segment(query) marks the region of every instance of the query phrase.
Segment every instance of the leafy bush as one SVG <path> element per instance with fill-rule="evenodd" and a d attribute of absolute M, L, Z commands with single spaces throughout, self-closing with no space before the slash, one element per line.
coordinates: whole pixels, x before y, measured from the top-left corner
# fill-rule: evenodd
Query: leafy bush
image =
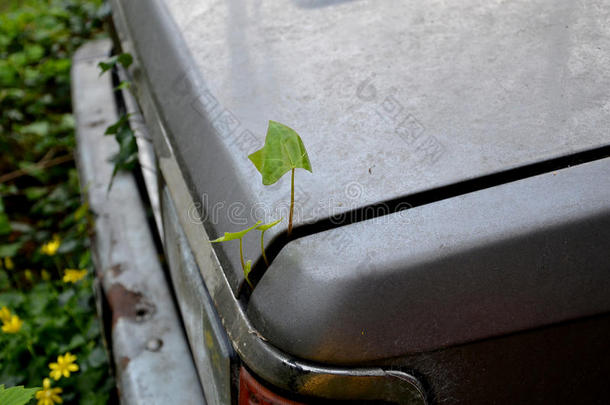
<path fill-rule="evenodd" d="M 102 34 L 101 0 L 32 0 L 0 4 L 0 161 L 0 298 L 0 384 L 10 386 L 42 387 L 34 399 L 40 405 L 53 404 L 59 396 L 68 404 L 106 404 L 114 384 L 108 372 L 108 360 L 102 344 L 99 321 L 96 317 L 92 286 L 93 278 L 88 237 L 91 221 L 87 205 L 81 203 L 78 178 L 73 162 L 74 138 L 74 121 L 71 114 L 70 83 L 71 56 L 84 41 Z"/>

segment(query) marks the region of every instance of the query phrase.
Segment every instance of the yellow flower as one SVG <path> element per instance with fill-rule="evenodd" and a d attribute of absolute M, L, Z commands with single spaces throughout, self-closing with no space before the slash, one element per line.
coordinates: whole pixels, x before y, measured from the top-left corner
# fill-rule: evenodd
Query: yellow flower
<path fill-rule="evenodd" d="M 31 282 L 33 279 L 33 274 L 31 270 L 30 269 L 26 269 L 24 273 L 25 279 L 29 282 Z"/>
<path fill-rule="evenodd" d="M 46 255 L 52 256 L 55 255 L 61 244 L 61 242 L 60 238 L 56 235 L 54 235 L 53 239 L 45 244 L 41 247 L 41 252 Z"/>
<path fill-rule="evenodd" d="M 63 278 L 63 282 L 68 283 L 68 282 L 75 283 L 79 281 L 86 276 L 87 272 L 86 268 L 81 270 L 73 269 L 65 269 L 65 272 Z"/>
<path fill-rule="evenodd" d="M 2 331 L 6 333 L 18 333 L 20 330 L 23 323 L 23 321 L 16 315 L 11 315 L 9 320 L 3 321 Z"/>
<path fill-rule="evenodd" d="M 14 264 L 11 258 L 12 257 L 6 257 L 4 258 L 5 268 L 8 270 L 13 270 L 14 268 Z"/>
<path fill-rule="evenodd" d="M 50 363 L 49 367 L 51 370 L 50 375 L 53 379 L 58 380 L 63 376 L 67 378 L 70 377 L 70 373 L 78 371 L 79 368 L 77 364 L 74 364 L 74 361 L 78 358 L 69 352 L 68 352 L 63 356 L 58 356 L 56 363 Z"/>
<path fill-rule="evenodd" d="M 10 321 L 11 317 L 11 313 L 9 309 L 5 306 L 4 305 L 1 309 L 0 307 L 0 321 L 2 321 L 4 323 Z"/>
<path fill-rule="evenodd" d="M 53 405 L 56 403 L 61 403 L 63 402 L 59 394 L 63 393 L 61 388 L 51 388 L 51 382 L 49 378 L 45 378 L 43 381 L 43 388 L 35 394 L 36 399 L 38 400 L 37 405 Z"/>
<path fill-rule="evenodd" d="M 41 272 L 41 278 L 45 281 L 49 281 L 51 277 L 49 273 L 46 269 L 42 269 Z"/>

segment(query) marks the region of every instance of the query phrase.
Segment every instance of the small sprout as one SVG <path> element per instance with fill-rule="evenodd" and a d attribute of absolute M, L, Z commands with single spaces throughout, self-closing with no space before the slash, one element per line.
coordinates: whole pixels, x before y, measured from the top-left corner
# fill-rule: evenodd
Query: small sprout
<path fill-rule="evenodd" d="M 269 266 L 269 263 L 265 253 L 264 244 L 264 235 L 265 231 L 271 228 L 279 223 L 284 219 L 282 218 L 267 224 L 260 225 L 256 228 L 261 231 L 261 248 L 262 256 L 264 260 L 266 265 Z"/>
<path fill-rule="evenodd" d="M 245 278 L 251 288 L 253 288 L 248 276 L 251 270 L 251 259 L 244 263 L 243 248 L 243 237 L 249 232 L 257 228 L 262 222 L 260 220 L 255 223 L 257 224 L 238 232 L 231 233 L 225 232 L 223 236 L 209 242 L 213 243 L 224 242 L 238 239 L 240 244 L 239 246 L 240 250 L 240 257 L 242 269 L 244 273 Z"/>
<path fill-rule="evenodd" d="M 246 264 L 245 262 L 244 272 L 245 278 L 247 282 L 252 289 L 254 288 L 252 284 L 249 279 L 249 274 L 251 271 L 252 260 L 247 260 Z"/>
<path fill-rule="evenodd" d="M 100 76 L 106 72 L 112 69 L 118 63 L 126 69 L 133 63 L 133 58 L 131 54 L 127 53 L 122 53 L 122 54 L 115 56 L 104 62 L 98 62 L 98 66 L 100 70 Z"/>
<path fill-rule="evenodd" d="M 262 181 L 264 185 L 270 185 L 278 181 L 286 172 L 291 171 L 291 198 L 288 229 L 288 236 L 292 231 L 294 204 L 294 177 L 296 168 L 301 168 L 312 172 L 312 168 L 304 145 L 299 135 L 292 129 L 285 125 L 275 121 L 269 121 L 264 147 L 248 156 L 262 176 Z"/>

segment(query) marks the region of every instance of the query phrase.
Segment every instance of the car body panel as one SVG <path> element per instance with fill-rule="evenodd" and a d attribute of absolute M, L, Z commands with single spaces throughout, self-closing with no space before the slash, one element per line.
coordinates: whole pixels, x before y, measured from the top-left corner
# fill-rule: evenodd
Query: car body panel
<path fill-rule="evenodd" d="M 606 88 L 610 85 L 609 57 L 601 51 L 610 36 L 603 24 L 610 8 L 605 0 L 582 3 L 549 1 L 498 3 L 471 0 L 454 5 L 396 1 L 252 2 L 186 2 L 181 0 L 120 2 L 130 24 L 131 38 L 155 97 L 162 104 L 168 139 L 182 167 L 194 199 L 212 237 L 243 228 L 257 220 L 285 216 L 290 193 L 288 177 L 270 187 L 263 187 L 258 173 L 245 156 L 262 146 L 268 118 L 284 122 L 300 132 L 311 156 L 314 174 L 297 170 L 297 224 L 316 223 L 340 213 L 497 172 L 607 145 L 610 118 Z M 238 259 L 231 244 L 216 246 L 235 292 L 243 278 Z M 256 262 L 260 257 L 255 235 L 249 235 L 245 255 Z M 270 240 L 285 230 L 286 221 L 268 232 Z"/>
<path fill-rule="evenodd" d="M 305 237 L 289 243 L 276 258 L 257 286 L 250 299 L 248 315 L 258 330 L 278 347 L 300 358 L 342 364 L 359 363 L 423 352 L 610 311 L 610 263 L 608 259 L 610 242 L 610 158 L 596 161 L 447 199 Z"/>

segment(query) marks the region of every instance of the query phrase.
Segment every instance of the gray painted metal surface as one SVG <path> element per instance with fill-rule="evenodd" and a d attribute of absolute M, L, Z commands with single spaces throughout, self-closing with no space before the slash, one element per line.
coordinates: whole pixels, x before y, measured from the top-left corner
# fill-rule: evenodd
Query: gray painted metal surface
<path fill-rule="evenodd" d="M 168 263 L 190 345 L 203 389 L 208 404 L 221 405 L 231 403 L 231 358 L 235 356 L 232 346 L 220 321 L 213 303 L 206 289 L 194 258 L 181 226 L 168 191 L 165 187 L 161 196 L 164 223 L 166 232 L 164 243 Z"/>
<path fill-rule="evenodd" d="M 352 364 L 428 351 L 579 318 L 610 312 L 610 180 L 610 159 L 604 159 L 421 206 L 387 216 L 353 224 L 299 239 L 287 245 L 276 258 L 254 291 L 249 304 L 248 315 L 258 331 L 282 350 L 301 358 L 338 364 Z"/>
<path fill-rule="evenodd" d="M 117 174 L 111 191 L 107 192 L 113 165 L 107 161 L 118 148 L 114 139 L 103 135 L 106 127 L 118 120 L 109 75 L 99 77 L 98 62 L 106 59 L 110 50 L 110 41 L 103 40 L 86 44 L 74 55 L 72 71 L 73 106 L 77 125 L 77 160 L 81 181 L 91 208 L 96 215 L 95 232 L 92 248 L 97 273 L 112 311 L 112 347 L 121 402 L 127 404 L 167 404 L 172 403 L 200 405 L 205 403 L 189 350 L 160 264 L 134 178 L 131 174 Z"/>
<path fill-rule="evenodd" d="M 130 41 L 140 58 L 155 97 L 163 104 L 163 118 L 168 128 L 168 138 L 180 162 L 195 201 L 203 204 L 206 215 L 221 207 L 218 219 L 205 218 L 211 237 L 246 226 L 252 207 L 261 207 L 268 216 L 285 207 L 289 197 L 289 178 L 268 189 L 260 183 L 257 171 L 245 157 L 262 145 L 267 118 L 285 122 L 301 133 L 312 158 L 314 173 L 297 172 L 297 220 L 316 223 L 335 214 L 464 180 L 608 144 L 609 102 L 605 89 L 610 86 L 609 57 L 604 51 L 610 35 L 604 24 L 610 12 L 610 3 L 602 0 L 584 2 L 522 1 L 506 3 L 472 0 L 456 3 L 407 1 L 352 1 L 212 2 L 117 0 L 129 22 Z M 233 288 L 243 279 L 232 245 L 216 246 Z M 259 258 L 254 234 L 246 247 L 247 257 Z M 231 203 L 240 204 L 244 211 L 229 219 Z M 269 232 L 270 237 L 284 230 L 278 226 Z"/>

